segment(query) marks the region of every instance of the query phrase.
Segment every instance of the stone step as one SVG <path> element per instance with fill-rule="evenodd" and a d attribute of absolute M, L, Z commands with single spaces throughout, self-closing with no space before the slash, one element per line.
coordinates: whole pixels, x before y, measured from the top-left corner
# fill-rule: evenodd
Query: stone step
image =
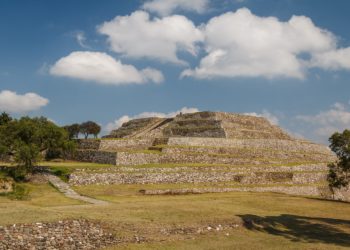
<path fill-rule="evenodd" d="M 269 139 L 237 139 L 215 138 L 191 138 L 173 137 L 168 139 L 168 146 L 178 146 L 207 147 L 216 147 L 220 148 L 225 147 L 241 148 L 254 149 L 267 149 L 278 150 L 284 152 L 290 152 L 288 151 L 297 152 L 319 153 L 333 155 L 330 150 L 330 149 L 325 146 L 304 141 L 300 140 L 291 140 Z"/>
<path fill-rule="evenodd" d="M 219 154 L 215 155 L 195 153 L 164 153 L 136 152 L 117 152 L 116 166 L 128 166 L 150 164 L 167 164 L 171 163 L 182 164 L 217 164 L 240 165 L 261 165 L 282 164 L 295 163 L 295 159 L 291 158 L 281 158 L 279 159 L 275 157 L 267 158 L 258 158 L 246 157 L 243 155 L 235 156 Z M 313 162 L 324 160 L 316 158 Z M 313 161 L 298 161 L 301 162 L 311 162 Z"/>
<path fill-rule="evenodd" d="M 313 185 L 295 185 L 291 186 L 281 185 L 277 185 L 273 186 L 266 186 L 244 187 L 240 187 L 218 188 L 213 187 L 205 188 L 194 188 L 172 189 L 146 190 L 140 190 L 141 193 L 145 195 L 173 195 L 196 194 L 214 193 L 237 192 L 270 192 L 287 194 L 292 195 L 305 196 L 309 196 L 327 198 L 331 198 L 332 195 L 328 187 L 324 185 L 323 186 Z"/>
<path fill-rule="evenodd" d="M 109 168 L 93 169 L 82 169 L 76 170 L 76 172 L 99 173 L 165 173 L 188 172 L 233 172 L 239 174 L 243 174 L 253 172 L 328 172 L 327 164 L 323 163 L 317 163 L 313 164 L 275 165 L 261 165 L 257 166 L 243 165 L 225 165 L 207 164 L 203 165 L 197 164 L 190 165 L 182 164 L 166 164 L 168 165 L 160 164 L 145 165 L 131 166 L 118 166 Z"/>
<path fill-rule="evenodd" d="M 221 171 L 197 172 L 149 172 L 137 173 L 129 172 L 100 173 L 76 172 L 70 175 L 69 183 L 73 185 L 79 185 L 102 184 L 106 185 L 115 184 L 156 184 L 165 183 L 169 184 L 190 183 L 218 183 L 233 182 L 240 185 L 257 184 L 272 184 L 276 183 L 291 184 L 307 184 L 325 182 L 327 174 L 326 172 L 248 172 L 242 173 Z"/>
<path fill-rule="evenodd" d="M 298 152 L 288 151 L 284 152 L 276 150 L 260 149 L 239 148 L 227 147 L 175 147 L 166 146 L 164 147 L 153 147 L 149 149 L 161 151 L 165 154 L 186 154 L 191 153 L 215 155 L 220 156 L 220 155 L 233 157 L 255 159 L 275 159 L 289 161 L 291 160 L 296 161 L 301 161 L 330 162 L 334 159 L 330 154 L 316 153 L 312 153 Z"/>

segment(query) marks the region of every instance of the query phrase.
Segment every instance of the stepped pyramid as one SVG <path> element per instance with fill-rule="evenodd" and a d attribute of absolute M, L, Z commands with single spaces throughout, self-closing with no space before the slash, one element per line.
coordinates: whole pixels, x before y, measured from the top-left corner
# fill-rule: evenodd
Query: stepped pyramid
<path fill-rule="evenodd" d="M 199 192 L 224 191 L 273 191 L 286 193 L 319 196 L 329 192 L 326 184 L 327 164 L 336 158 L 326 146 L 294 138 L 264 118 L 231 113 L 217 112 L 199 112 L 188 114 L 181 114 L 171 118 L 147 118 L 130 120 L 101 140 L 79 140 L 79 149 L 74 159 L 81 161 L 112 164 L 118 166 L 105 173 L 74 173 L 70 181 L 73 185 L 96 184 L 177 184 L 188 185 L 185 189 L 149 190 L 145 193 L 180 192 L 188 191 L 193 192 L 194 187 Z"/>

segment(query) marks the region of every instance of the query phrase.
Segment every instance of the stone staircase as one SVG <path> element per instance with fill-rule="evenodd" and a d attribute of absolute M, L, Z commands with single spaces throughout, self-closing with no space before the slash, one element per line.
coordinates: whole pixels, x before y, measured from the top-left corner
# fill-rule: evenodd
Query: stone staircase
<path fill-rule="evenodd" d="M 154 130 L 172 121 L 172 119 L 164 118 L 158 118 L 160 119 L 156 119 L 152 122 L 143 128 L 137 131 L 136 131 L 130 135 L 129 135 L 124 138 L 148 138 L 146 137 L 154 136 L 154 134 L 149 135 L 150 132 Z M 158 136 L 161 136 L 161 131 L 159 131 Z"/>

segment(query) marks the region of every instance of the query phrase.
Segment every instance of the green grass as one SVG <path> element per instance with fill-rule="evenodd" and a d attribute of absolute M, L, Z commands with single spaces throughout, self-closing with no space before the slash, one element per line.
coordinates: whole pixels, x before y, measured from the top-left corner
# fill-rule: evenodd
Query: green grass
<path fill-rule="evenodd" d="M 294 242 L 288 239 L 274 235 L 270 235 L 246 230 L 245 231 L 237 230 L 228 233 L 228 235 L 223 234 L 205 235 L 198 236 L 194 239 L 187 239 L 180 241 L 172 240 L 174 241 L 167 241 L 154 243 L 132 244 L 107 248 L 106 250 L 176 250 L 180 249 L 185 250 L 211 250 L 215 249 L 226 250 L 242 250 L 267 249 L 276 250 L 287 249 L 285 250 L 306 249 L 324 250 L 333 249 L 348 249 L 348 246 L 341 246 L 335 243 L 330 244 L 324 243 L 316 237 L 315 243 L 310 243 L 296 240 Z"/>
<path fill-rule="evenodd" d="M 122 150 L 117 152 L 135 153 L 139 153 L 150 154 L 161 154 L 163 153 L 157 150 L 153 150 L 146 149 L 142 150 Z"/>
<path fill-rule="evenodd" d="M 15 204 L 24 204 L 30 206 L 34 206 L 45 207 L 70 205 L 85 204 L 85 203 L 74 200 L 66 197 L 50 185 L 48 184 L 36 184 L 23 183 L 19 184 L 15 184 L 20 186 L 25 189 L 27 193 L 24 201 L 11 201 L 7 196 L 0 197 L 0 205 L 12 203 Z"/>
<path fill-rule="evenodd" d="M 350 246 L 350 204 L 345 203 L 268 193 L 228 193 L 178 196 L 145 196 L 124 192 L 118 193 L 118 189 L 126 188 L 119 186 L 89 186 L 76 188 L 81 192 L 93 197 L 100 197 L 99 192 L 105 198 L 112 201 L 109 205 L 100 207 L 91 205 L 77 206 L 78 202 L 66 198 L 48 185 L 29 185 L 30 193 L 30 200 L 24 201 L 13 201 L 0 196 L 0 225 L 29 222 L 54 221 L 66 218 L 85 218 L 104 221 L 109 224 L 120 237 L 133 239 L 135 234 L 141 235 L 151 242 L 147 243 L 123 245 L 121 249 L 282 249 L 338 249 L 345 246 Z M 161 229 L 166 228 L 192 227 L 192 228 L 229 223 L 239 223 L 248 218 L 254 218 L 257 223 L 256 228 L 246 228 L 242 226 L 228 231 L 229 237 L 224 233 L 215 233 L 203 235 L 173 235 L 167 236 L 160 233 Z M 136 190 L 139 186 L 127 187 Z"/>
<path fill-rule="evenodd" d="M 67 161 L 59 162 L 53 162 L 47 161 L 49 162 L 43 162 L 39 163 L 39 166 L 54 168 L 58 168 L 75 169 L 98 169 L 107 168 L 116 167 L 115 165 L 107 164 L 90 163 L 84 162 Z"/>
<path fill-rule="evenodd" d="M 133 240 L 135 235 L 143 236 L 148 242 L 140 244 L 126 243 L 109 249 L 255 249 L 345 249 L 350 247 L 350 203 L 322 200 L 313 198 L 290 196 L 281 194 L 269 193 L 238 192 L 194 195 L 160 196 L 146 196 L 139 193 L 139 189 L 175 189 L 193 187 L 210 187 L 214 186 L 235 187 L 237 183 L 231 183 L 205 184 L 196 185 L 192 184 L 123 185 L 92 185 L 75 187 L 75 190 L 84 195 L 110 201 L 109 205 L 103 206 L 89 205 L 66 197 L 48 184 L 21 184 L 29 191 L 27 200 L 12 200 L 7 197 L 0 196 L 0 225 L 54 221 L 70 218 L 84 218 L 98 220 L 108 224 L 120 238 Z M 239 223 L 240 227 L 222 232 L 186 235 L 178 234 L 165 235 L 160 232 L 165 228 L 195 228 L 227 223 Z M 81 168 L 94 169 L 110 168 L 116 166 L 86 163 L 62 162 L 45 162 L 41 164 L 57 170 L 68 171 Z M 165 167 L 162 163 L 148 167 Z M 243 221 L 253 222 L 244 226 Z M 175 166 L 184 166 L 184 164 L 175 164 Z M 167 167 L 174 167 L 173 163 Z"/>

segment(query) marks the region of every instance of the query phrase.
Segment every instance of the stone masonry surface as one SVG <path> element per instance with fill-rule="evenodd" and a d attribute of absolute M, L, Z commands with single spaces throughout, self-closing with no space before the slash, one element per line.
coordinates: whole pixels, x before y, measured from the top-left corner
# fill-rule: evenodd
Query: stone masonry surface
<path fill-rule="evenodd" d="M 292 184 L 307 184 L 318 183 L 326 180 L 326 172 L 238 172 L 216 171 L 204 172 L 206 171 L 190 172 L 183 171 L 175 172 L 160 172 L 141 172 L 129 173 L 125 172 L 117 173 L 96 173 L 76 172 L 71 174 L 69 182 L 72 185 L 83 185 L 100 184 L 104 185 L 117 184 L 145 184 L 168 183 L 209 183 L 232 182 L 237 182 L 237 184 L 271 184 L 275 183 Z"/>
<path fill-rule="evenodd" d="M 246 139 L 248 140 L 240 139 L 235 139 L 213 138 L 187 138 L 173 137 L 168 139 L 168 146 L 191 146 L 214 147 L 238 147 L 254 149 L 253 148 L 271 149 L 285 151 L 294 151 L 317 152 L 327 154 L 331 154 L 330 150 L 325 146 L 312 143 L 304 141 L 296 140 L 258 139 Z"/>
<path fill-rule="evenodd" d="M 116 152 L 103 151 L 93 150 L 77 150 L 72 158 L 74 160 L 80 161 L 83 162 L 91 162 L 105 164 L 110 164 L 115 165 L 116 163 Z"/>
<path fill-rule="evenodd" d="M 127 166 L 149 164 L 167 164 L 171 163 L 178 164 L 218 164 L 241 165 L 249 165 L 278 164 L 300 162 L 330 162 L 329 157 L 319 157 L 320 160 L 315 160 L 315 158 L 311 158 L 295 159 L 291 157 L 287 158 L 279 158 L 275 157 L 271 158 L 267 157 L 261 158 L 250 157 L 246 157 L 243 155 L 236 156 L 232 155 L 223 155 L 191 153 L 167 153 L 163 154 L 153 153 L 131 152 L 117 152 L 116 166 Z"/>
<path fill-rule="evenodd" d="M 104 151 L 114 151 L 130 149 L 146 149 L 151 146 L 154 140 L 155 139 L 149 138 L 144 138 L 140 139 L 136 138 L 137 139 L 131 139 L 111 140 L 101 140 L 101 142 L 98 149 Z"/>
<path fill-rule="evenodd" d="M 109 230 L 98 222 L 94 222 L 83 219 L 79 219 L 77 220 L 66 220 L 55 222 L 24 224 L 17 224 L 4 226 L 0 226 L 0 250 L 52 250 L 56 249 L 65 250 L 88 249 L 98 249 L 116 244 L 119 242 L 115 235 L 109 232 Z"/>
<path fill-rule="evenodd" d="M 235 192 L 274 192 L 287 194 L 291 195 L 312 196 L 317 197 L 321 197 L 325 199 L 345 201 L 350 201 L 350 191 L 347 189 L 336 190 L 333 194 L 326 185 L 320 186 L 284 186 L 269 186 L 251 187 L 219 188 L 191 188 L 175 189 L 153 190 L 140 190 L 140 192 L 146 195 L 171 195 L 194 194 L 214 193 Z"/>

